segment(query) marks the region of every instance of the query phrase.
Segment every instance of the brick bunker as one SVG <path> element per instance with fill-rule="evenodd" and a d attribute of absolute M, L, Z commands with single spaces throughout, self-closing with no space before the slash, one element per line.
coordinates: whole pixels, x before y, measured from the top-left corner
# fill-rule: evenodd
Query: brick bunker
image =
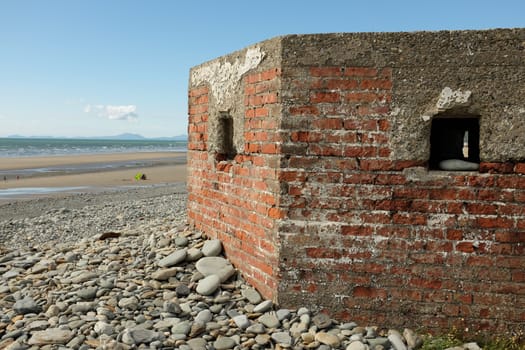
<path fill-rule="evenodd" d="M 228 258 L 262 294 L 285 307 L 306 306 L 330 313 L 333 317 L 396 327 L 408 326 L 433 330 L 460 329 L 522 330 L 525 319 L 525 28 L 504 30 L 296 35 L 277 37 L 192 68 L 189 82 L 188 213 L 191 226 L 223 241 Z"/>

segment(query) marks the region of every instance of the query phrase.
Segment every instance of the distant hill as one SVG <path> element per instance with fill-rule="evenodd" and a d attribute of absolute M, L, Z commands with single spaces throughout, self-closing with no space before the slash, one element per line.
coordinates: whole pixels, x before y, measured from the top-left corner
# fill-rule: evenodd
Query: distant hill
<path fill-rule="evenodd" d="M 146 138 L 141 135 L 137 134 L 127 133 L 112 136 L 108 136 L 92 137 L 92 139 L 96 139 L 115 140 L 145 140 Z"/>

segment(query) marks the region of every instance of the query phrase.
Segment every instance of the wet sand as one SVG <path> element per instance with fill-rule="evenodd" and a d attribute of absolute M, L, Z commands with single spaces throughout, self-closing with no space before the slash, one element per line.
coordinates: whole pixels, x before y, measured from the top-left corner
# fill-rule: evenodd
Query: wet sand
<path fill-rule="evenodd" d="M 125 186 L 148 186 L 160 184 L 186 182 L 186 162 L 185 153 L 165 152 L 153 152 L 149 153 L 132 153 L 62 156 L 21 158 L 0 158 L 0 201 L 2 189 L 16 192 L 17 189 L 25 189 L 26 193 L 31 192 L 31 188 L 35 189 L 34 195 L 52 194 L 62 190 L 66 192 L 86 192 Z M 135 175 L 139 172 L 146 174 L 146 180 L 135 180 Z M 27 193 L 23 197 L 28 198 Z M 7 180 L 2 179 L 5 175 Z"/>

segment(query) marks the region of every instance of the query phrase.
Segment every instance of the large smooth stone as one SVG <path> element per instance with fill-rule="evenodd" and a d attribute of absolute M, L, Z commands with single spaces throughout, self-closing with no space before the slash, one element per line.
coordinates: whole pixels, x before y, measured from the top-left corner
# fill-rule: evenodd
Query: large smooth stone
<path fill-rule="evenodd" d="M 270 300 L 266 300 L 256 305 L 253 311 L 256 313 L 263 313 L 269 311 L 273 306 L 273 302 Z"/>
<path fill-rule="evenodd" d="M 187 345 L 192 349 L 190 350 L 206 350 L 207 348 L 207 342 L 205 339 L 201 338 L 194 338 L 187 341 Z"/>
<path fill-rule="evenodd" d="M 261 323 L 265 326 L 269 328 L 277 328 L 280 326 L 280 322 L 275 314 L 271 313 L 266 313 L 259 317 L 258 320 Z"/>
<path fill-rule="evenodd" d="M 456 171 L 475 171 L 479 169 L 479 165 L 478 163 L 470 162 L 458 159 L 447 159 L 449 160 L 444 160 L 439 163 L 439 168 L 443 170 Z"/>
<path fill-rule="evenodd" d="M 261 296 L 255 289 L 251 288 L 246 288 L 241 291 L 242 296 L 246 298 L 251 304 L 257 304 L 261 302 L 262 300 Z"/>
<path fill-rule="evenodd" d="M 205 324 L 211 321 L 213 317 L 212 313 L 208 310 L 207 309 L 200 311 L 197 315 L 194 320 L 194 322 L 198 322 L 204 324 Z"/>
<path fill-rule="evenodd" d="M 118 305 L 119 307 L 124 309 L 135 310 L 138 308 L 139 304 L 139 300 L 134 296 L 127 298 L 121 298 L 123 299 L 119 300 Z"/>
<path fill-rule="evenodd" d="M 390 342 L 394 350 L 407 350 L 407 348 L 403 341 L 403 339 L 401 335 L 397 331 L 393 330 L 389 330 L 388 335 L 388 339 Z"/>
<path fill-rule="evenodd" d="M 329 333 L 324 332 L 320 332 L 315 335 L 315 340 L 316 340 L 321 343 L 332 347 L 338 347 L 340 344 L 340 340 L 336 335 Z"/>
<path fill-rule="evenodd" d="M 351 343 L 346 347 L 346 350 L 366 350 L 368 349 L 367 345 L 366 345 L 360 341 L 356 341 Z"/>
<path fill-rule="evenodd" d="M 198 293 L 205 296 L 209 295 L 213 293 L 217 290 L 220 285 L 221 281 L 219 276 L 214 274 L 212 274 L 199 281 L 199 282 L 196 289 L 197 293 Z"/>
<path fill-rule="evenodd" d="M 162 333 L 146 329 L 137 328 L 133 329 L 127 329 L 124 331 L 122 339 L 125 344 L 131 345 L 135 345 L 144 343 L 146 344 L 154 341 L 163 339 L 164 338 Z"/>
<path fill-rule="evenodd" d="M 243 330 L 249 328 L 251 324 L 251 323 L 247 316 L 245 315 L 238 315 L 232 318 L 235 323 L 237 326 L 239 328 Z"/>
<path fill-rule="evenodd" d="M 169 267 L 174 266 L 182 262 L 186 259 L 187 253 L 187 249 L 180 249 L 170 254 L 157 262 L 158 266 L 163 267 Z"/>
<path fill-rule="evenodd" d="M 332 325 L 332 321 L 328 315 L 321 313 L 319 313 L 312 318 L 312 320 L 314 323 L 318 328 L 319 329 L 323 329 L 327 328 Z"/>
<path fill-rule="evenodd" d="M 206 276 L 215 275 L 219 276 L 221 282 L 225 281 L 232 276 L 235 272 L 234 268 L 229 261 L 221 257 L 204 257 L 197 261 L 196 268 L 202 275 Z"/>
<path fill-rule="evenodd" d="M 74 337 L 73 331 L 55 328 L 51 328 L 44 331 L 33 332 L 32 337 L 28 341 L 28 345 L 37 345 L 60 344 L 65 344 Z"/>
<path fill-rule="evenodd" d="M 229 337 L 219 336 L 217 340 L 213 343 L 215 349 L 220 350 L 225 350 L 233 348 L 236 344 L 235 340 Z"/>
<path fill-rule="evenodd" d="M 222 244 L 220 240 L 216 239 L 212 240 L 210 240 L 206 241 L 201 249 L 204 256 L 208 257 L 212 257 L 217 256 L 222 252 Z"/>
<path fill-rule="evenodd" d="M 173 268 L 166 268 L 158 270 L 152 273 L 151 277 L 156 280 L 162 281 L 163 280 L 167 280 L 171 277 L 175 276 L 179 271 L 179 268 L 175 267 L 171 267 Z"/>
<path fill-rule="evenodd" d="M 292 338 L 289 332 L 276 332 L 271 334 L 271 338 L 278 344 L 283 344 L 288 346 L 292 344 Z"/>
<path fill-rule="evenodd" d="M 13 307 L 14 311 L 20 314 L 38 313 L 42 310 L 41 306 L 36 303 L 33 299 L 29 297 L 25 297 L 25 298 L 19 300 L 14 303 Z"/>

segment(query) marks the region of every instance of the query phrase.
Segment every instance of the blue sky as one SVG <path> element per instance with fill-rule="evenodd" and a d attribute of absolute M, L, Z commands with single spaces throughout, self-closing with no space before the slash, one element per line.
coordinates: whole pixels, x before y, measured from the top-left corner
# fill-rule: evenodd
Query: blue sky
<path fill-rule="evenodd" d="M 148 137 L 171 136 L 185 134 L 187 126 L 187 90 L 189 69 L 193 66 L 252 44 L 278 35 L 304 33 L 477 29 L 525 27 L 525 0 L 485 0 L 397 1 L 393 0 L 359 1 L 290 1 L 282 0 L 244 1 L 110 0 L 0 0 L 0 137 L 14 134 L 64 136 L 95 136 L 138 133 Z"/>

